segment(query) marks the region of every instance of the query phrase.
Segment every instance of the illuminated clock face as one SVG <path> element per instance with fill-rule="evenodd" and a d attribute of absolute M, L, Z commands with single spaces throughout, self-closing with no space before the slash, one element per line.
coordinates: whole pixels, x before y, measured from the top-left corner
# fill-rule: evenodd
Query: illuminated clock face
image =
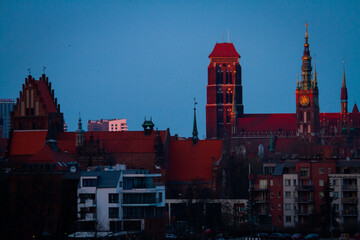
<path fill-rule="evenodd" d="M 301 95 L 299 101 L 302 106 L 306 106 L 309 105 L 310 99 L 307 95 L 303 95 L 302 97 Z"/>

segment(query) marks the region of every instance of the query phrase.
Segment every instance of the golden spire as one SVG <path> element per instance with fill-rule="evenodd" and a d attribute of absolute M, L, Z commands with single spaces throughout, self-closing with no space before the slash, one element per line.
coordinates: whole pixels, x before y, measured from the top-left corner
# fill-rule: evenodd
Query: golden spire
<path fill-rule="evenodd" d="M 307 27 L 308 29 L 308 24 L 306 20 L 305 27 L 306 27 L 305 38 L 307 43 L 308 37 L 308 31 Z"/>

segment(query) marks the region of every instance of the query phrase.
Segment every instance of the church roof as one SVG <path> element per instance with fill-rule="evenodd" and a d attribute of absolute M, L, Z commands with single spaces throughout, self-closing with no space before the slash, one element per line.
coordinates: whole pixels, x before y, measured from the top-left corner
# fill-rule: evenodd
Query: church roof
<path fill-rule="evenodd" d="M 238 52 L 236 50 L 233 44 L 234 43 L 216 43 L 216 44 L 213 50 L 209 56 L 209 58 L 214 57 L 235 57 L 240 58 L 240 56 Z"/>
<path fill-rule="evenodd" d="M 111 153 L 120 153 L 124 152 L 129 153 L 154 153 L 154 144 L 156 135 L 156 131 L 154 131 L 149 135 L 145 135 L 143 131 L 125 131 L 115 132 L 95 131 L 93 132 L 86 132 L 85 135 L 86 139 L 89 140 L 92 134 L 94 140 L 99 139 L 101 146 L 105 145 L 106 152 Z M 64 132 L 62 133 L 58 133 L 57 138 L 58 146 L 62 151 L 66 151 L 70 153 L 76 153 L 75 138 L 75 132 Z M 159 131 L 162 141 L 165 139 L 166 131 Z"/>
<path fill-rule="evenodd" d="M 262 132 L 281 131 L 288 132 L 293 131 L 297 131 L 296 118 L 296 113 L 287 113 L 285 114 L 244 114 L 244 116 L 238 119 L 238 127 L 239 133 L 243 132 Z"/>
<path fill-rule="evenodd" d="M 219 160 L 221 156 L 222 146 L 222 140 L 199 140 L 195 146 L 192 140 L 171 140 L 170 142 L 168 162 L 167 181 L 171 182 L 202 181 L 211 181 L 212 174 L 212 164 Z"/>
<path fill-rule="evenodd" d="M 47 145 L 44 147 L 34 155 L 30 157 L 28 163 L 54 163 L 56 167 L 55 168 L 59 169 L 68 168 L 67 164 L 74 161 L 69 155 L 60 151 L 53 150 L 50 146 Z"/>
<path fill-rule="evenodd" d="M 15 130 L 13 133 L 11 140 L 10 149 L 10 155 L 31 155 L 35 154 L 44 147 L 45 142 L 48 131 L 46 130 L 35 130 L 31 131 L 21 130 Z"/>

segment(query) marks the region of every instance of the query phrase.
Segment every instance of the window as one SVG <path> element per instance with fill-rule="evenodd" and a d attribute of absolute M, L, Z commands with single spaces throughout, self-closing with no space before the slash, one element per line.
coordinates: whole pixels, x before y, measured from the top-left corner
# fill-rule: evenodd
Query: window
<path fill-rule="evenodd" d="M 119 208 L 111 207 L 109 209 L 109 218 L 119 218 Z"/>
<path fill-rule="evenodd" d="M 287 191 L 286 193 L 285 191 L 285 198 L 289 199 L 290 197 L 291 199 L 291 192 Z"/>
<path fill-rule="evenodd" d="M 291 183 L 290 179 L 285 179 L 285 186 L 290 186 L 291 184 Z"/>
<path fill-rule="evenodd" d="M 90 199 L 95 200 L 95 194 L 79 194 L 80 202 L 81 203 L 85 203 L 86 199 Z"/>
<path fill-rule="evenodd" d="M 323 192 L 319 192 L 319 198 L 323 198 L 324 197 L 324 193 Z"/>
<path fill-rule="evenodd" d="M 324 180 L 319 180 L 319 186 L 324 186 Z"/>
<path fill-rule="evenodd" d="M 293 185 L 296 186 L 296 179 L 293 180 Z"/>
<path fill-rule="evenodd" d="M 328 168 L 328 174 L 331 174 L 331 168 Z"/>
<path fill-rule="evenodd" d="M 319 174 L 323 174 L 324 173 L 324 169 L 323 168 L 319 168 Z"/>
<path fill-rule="evenodd" d="M 119 203 L 119 194 L 115 193 L 116 194 L 109 193 L 109 203 Z"/>
<path fill-rule="evenodd" d="M 278 210 L 281 210 L 281 204 L 278 204 Z"/>
<path fill-rule="evenodd" d="M 281 222 L 281 216 L 279 214 L 278 219 L 278 221 Z"/>
<path fill-rule="evenodd" d="M 273 210 L 273 204 L 270 204 L 270 209 Z"/>
<path fill-rule="evenodd" d="M 291 216 L 286 216 L 286 220 L 284 220 L 288 223 L 292 222 L 291 221 Z"/>
<path fill-rule="evenodd" d="M 282 181 L 278 180 L 278 186 L 281 186 L 281 182 Z"/>
<path fill-rule="evenodd" d="M 333 181 L 332 185 L 334 186 L 338 186 L 338 184 L 339 180 L 337 179 L 333 179 Z"/>
<path fill-rule="evenodd" d="M 162 192 L 159 192 L 159 202 L 162 202 Z"/>
<path fill-rule="evenodd" d="M 281 192 L 278 192 L 278 198 L 281 198 Z"/>
<path fill-rule="evenodd" d="M 273 192 L 270 192 L 270 197 L 273 198 Z"/>
<path fill-rule="evenodd" d="M 85 187 L 95 187 L 96 185 L 97 179 L 83 179 L 82 186 Z"/>
<path fill-rule="evenodd" d="M 300 168 L 300 177 L 309 177 L 309 168 Z"/>
<path fill-rule="evenodd" d="M 259 188 L 262 189 L 267 189 L 267 180 L 266 179 L 264 180 L 260 180 L 259 183 Z"/>
<path fill-rule="evenodd" d="M 271 178 L 270 182 L 270 186 L 273 186 L 273 180 Z"/>
<path fill-rule="evenodd" d="M 291 204 L 285 204 L 285 210 L 291 210 Z"/>

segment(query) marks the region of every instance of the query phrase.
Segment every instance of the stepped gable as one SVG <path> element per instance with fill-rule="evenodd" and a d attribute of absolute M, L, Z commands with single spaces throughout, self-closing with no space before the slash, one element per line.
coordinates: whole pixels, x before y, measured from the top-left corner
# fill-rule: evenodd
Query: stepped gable
<path fill-rule="evenodd" d="M 212 170 L 213 164 L 217 162 L 221 158 L 222 144 L 222 140 L 199 140 L 195 146 L 192 140 L 171 140 L 170 142 L 168 162 L 167 181 L 172 182 L 203 181 L 211 181 L 212 177 Z"/>

